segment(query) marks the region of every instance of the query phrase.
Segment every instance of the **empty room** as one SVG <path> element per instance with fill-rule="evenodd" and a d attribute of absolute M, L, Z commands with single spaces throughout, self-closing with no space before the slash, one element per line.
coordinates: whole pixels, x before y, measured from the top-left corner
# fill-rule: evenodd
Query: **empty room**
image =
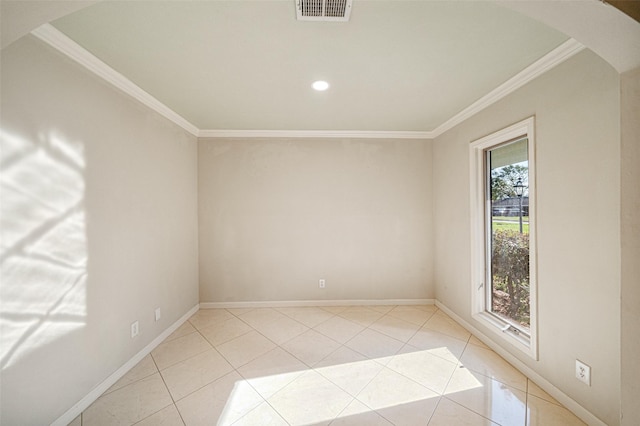
<path fill-rule="evenodd" d="M 637 426 L 640 422 L 640 5 L 635 1 L 222 0 L 38 1 L 0 0 L 0 126 L 0 423 L 4 426 L 55 425 L 336 425 Z"/>

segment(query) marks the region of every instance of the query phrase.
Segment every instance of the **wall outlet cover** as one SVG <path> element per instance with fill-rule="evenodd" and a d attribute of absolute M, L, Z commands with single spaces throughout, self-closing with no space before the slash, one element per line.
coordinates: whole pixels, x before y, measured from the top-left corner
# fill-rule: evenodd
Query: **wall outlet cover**
<path fill-rule="evenodd" d="M 589 386 L 591 385 L 590 380 L 590 366 L 584 363 L 579 360 L 576 360 L 576 366 L 575 370 L 576 378 Z"/>

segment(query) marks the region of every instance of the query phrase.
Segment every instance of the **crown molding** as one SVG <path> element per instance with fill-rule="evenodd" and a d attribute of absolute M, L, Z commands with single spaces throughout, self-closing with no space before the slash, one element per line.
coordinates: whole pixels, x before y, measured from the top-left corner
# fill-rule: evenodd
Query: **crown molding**
<path fill-rule="evenodd" d="M 565 61 L 585 48 L 582 44 L 571 38 L 445 122 L 432 131 L 338 131 L 316 130 L 235 130 L 199 129 L 184 118 L 105 63 L 51 25 L 44 24 L 30 33 L 75 61 L 98 76 L 197 137 L 206 138 L 352 138 L 383 139 L 434 139 L 474 115 L 518 89 L 532 80 Z"/>
<path fill-rule="evenodd" d="M 583 50 L 586 47 L 571 38 L 565 42 L 490 92 L 442 124 L 432 131 L 434 139 L 472 116 L 505 97 L 539 76 Z"/>
<path fill-rule="evenodd" d="M 30 32 L 35 36 L 75 61 L 98 76 L 184 129 L 195 136 L 198 136 L 199 129 L 181 116 L 121 74 L 99 59 L 53 26 L 47 23 Z"/>
<path fill-rule="evenodd" d="M 198 136 L 202 138 L 341 138 L 394 139 L 433 139 L 433 132 L 423 131 L 337 131 L 315 130 L 200 130 Z"/>
<path fill-rule="evenodd" d="M 533 63 L 502 84 L 443 123 L 432 131 L 400 131 L 396 132 L 374 131 L 274 131 L 210 130 L 200 130 L 199 137 L 222 138 L 237 138 L 280 137 L 303 138 L 319 137 L 332 138 L 365 138 L 434 139 L 459 124 L 510 94 L 531 81 L 585 49 L 583 45 L 571 38 Z"/>

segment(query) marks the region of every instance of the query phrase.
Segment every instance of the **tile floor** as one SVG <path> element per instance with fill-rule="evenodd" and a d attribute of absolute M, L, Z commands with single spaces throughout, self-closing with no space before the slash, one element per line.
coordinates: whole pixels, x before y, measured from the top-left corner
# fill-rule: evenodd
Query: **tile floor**
<path fill-rule="evenodd" d="M 311 425 L 427 425 L 431 426 L 478 425 L 563 425 L 584 425 L 578 418 L 436 307 L 429 306 L 377 306 L 229 309 L 201 309 L 104 394 L 74 421 L 72 425 Z"/>

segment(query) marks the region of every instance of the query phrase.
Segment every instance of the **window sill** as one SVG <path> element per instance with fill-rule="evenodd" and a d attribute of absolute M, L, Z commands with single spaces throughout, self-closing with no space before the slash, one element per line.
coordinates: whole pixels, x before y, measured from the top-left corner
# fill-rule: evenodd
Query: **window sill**
<path fill-rule="evenodd" d="M 511 324 L 487 312 L 473 314 L 474 319 L 486 326 L 494 337 L 496 341 L 502 341 L 524 353 L 534 360 L 538 359 L 537 346 L 530 336 L 519 330 Z"/>

